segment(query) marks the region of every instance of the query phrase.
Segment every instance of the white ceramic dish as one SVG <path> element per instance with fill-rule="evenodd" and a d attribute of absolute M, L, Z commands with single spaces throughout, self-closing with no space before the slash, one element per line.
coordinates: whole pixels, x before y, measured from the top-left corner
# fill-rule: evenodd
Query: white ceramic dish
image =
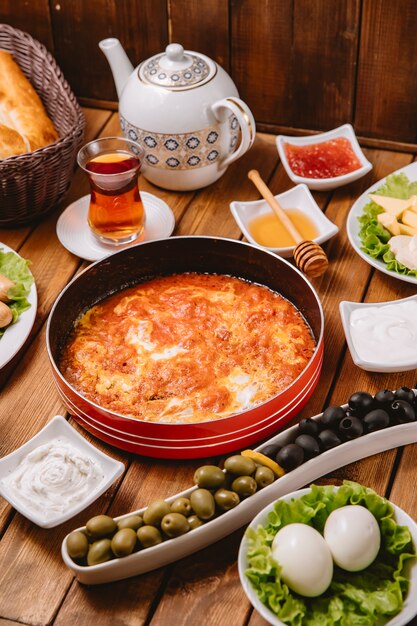
<path fill-rule="evenodd" d="M 33 283 L 27 299 L 32 306 L 21 314 L 16 323 L 8 327 L 0 340 L 0 369 L 6 365 L 17 353 L 23 345 L 28 337 L 35 321 L 37 309 L 37 292 L 35 283 Z M 4 252 L 11 252 L 18 254 L 5 244 L 0 242 L 0 249 Z"/>
<path fill-rule="evenodd" d="M 360 303 L 348 301 L 342 301 L 339 305 L 339 310 L 346 339 L 353 362 L 359 367 L 367 371 L 382 373 L 400 372 L 413 370 L 417 368 L 417 359 L 411 360 L 404 359 L 400 362 L 392 363 L 389 362 L 390 356 L 389 350 L 387 350 L 386 361 L 383 363 L 377 360 L 373 361 L 362 358 L 355 347 L 355 343 L 352 336 L 350 322 L 350 317 L 353 311 L 360 309 L 374 309 L 390 305 L 395 306 L 402 302 L 413 301 L 417 302 L 417 294 L 406 298 L 392 301 L 375 303 Z"/>
<path fill-rule="evenodd" d="M 302 213 L 308 216 L 315 226 L 318 232 L 318 236 L 313 240 L 320 245 L 338 233 L 338 227 L 327 218 L 315 201 L 306 184 L 300 184 L 285 192 L 275 196 L 279 203 L 283 209 L 296 208 Z M 261 246 L 257 240 L 252 236 L 250 229 L 251 222 L 256 218 L 273 212 L 265 200 L 258 200 L 245 202 L 241 201 L 234 201 L 230 203 L 230 209 L 234 218 L 247 240 L 258 247 L 266 249 L 285 258 L 292 257 L 295 246 L 279 248 Z"/>
<path fill-rule="evenodd" d="M 99 584 L 122 579 L 153 570 L 191 554 L 221 539 L 252 520 L 255 515 L 267 505 L 284 495 L 344 465 L 385 450 L 412 443 L 417 442 L 417 421 L 392 427 L 371 433 L 327 451 L 303 464 L 245 500 L 233 509 L 186 534 L 153 547 L 142 550 L 127 557 L 117 559 L 97 565 L 85 567 L 77 564 L 68 555 L 65 537 L 62 544 L 62 556 L 65 563 L 74 573 L 80 582 L 87 584 Z M 261 450 L 268 442 L 283 445 L 293 441 L 296 425 L 268 440 L 255 450 Z M 196 487 L 192 487 L 165 500 L 171 502 L 181 495 L 188 497 Z M 140 514 L 145 510 L 145 506 L 137 511 L 128 513 L 116 519 L 128 517 L 134 513 Z M 319 419 L 319 415 L 312 419 Z"/>
<path fill-rule="evenodd" d="M 88 261 L 97 261 L 124 248 L 135 244 L 135 242 L 126 246 L 117 246 L 113 247 L 101 244 L 94 238 L 87 224 L 87 216 L 90 196 L 86 195 L 69 205 L 58 219 L 56 230 L 59 241 L 70 252 Z M 142 241 L 148 241 L 161 238 L 170 237 L 175 227 L 175 217 L 170 207 L 161 199 L 147 192 L 141 191 L 141 197 L 144 205 L 146 218 L 144 238 Z"/>
<path fill-rule="evenodd" d="M 346 226 L 347 233 L 350 243 L 358 255 L 371 266 L 392 277 L 410 283 L 417 284 L 417 277 L 404 275 L 388 270 L 384 261 L 376 259 L 370 256 L 362 250 L 362 244 L 359 238 L 360 225 L 357 217 L 362 215 L 364 206 L 370 202 L 369 194 L 374 192 L 383 185 L 386 179 L 384 178 L 374 184 L 361 195 L 352 206 L 348 215 Z M 404 173 L 411 182 L 417 180 L 417 161 L 399 169 L 391 173 Z"/>
<path fill-rule="evenodd" d="M 247 566 L 246 554 L 247 550 L 246 540 L 244 536 L 240 546 L 238 558 L 238 566 L 241 583 L 249 600 L 254 607 L 268 623 L 274 626 L 286 626 L 281 620 L 260 601 L 245 573 Z M 414 559 L 409 569 L 410 587 L 401 612 L 388 621 L 384 623 L 384 626 L 405 626 L 417 613 L 417 561 Z M 408 526 L 414 545 L 417 546 L 417 524 L 410 516 L 397 506 L 391 503 L 394 508 L 395 514 L 395 518 L 398 524 Z M 255 529 L 260 525 L 266 525 L 269 513 L 274 509 L 275 502 L 262 509 L 248 526 Z M 298 499 L 310 491 L 310 489 L 306 488 L 287 494 L 280 499 L 287 501 L 294 499 Z"/>
<path fill-rule="evenodd" d="M 10 454 L 0 459 L 0 494 L 19 512 L 34 523 L 43 528 L 52 528 L 66 521 L 86 508 L 108 489 L 108 487 L 124 472 L 124 464 L 113 459 L 96 448 L 74 429 L 68 423 L 62 416 L 55 416 L 47 425 L 32 438 L 19 448 Z M 58 437 L 65 437 L 76 448 L 86 456 L 100 465 L 102 472 L 102 478 L 90 492 L 87 498 L 80 501 L 64 513 L 51 517 L 44 517 L 36 510 L 22 503 L 5 482 L 6 478 L 16 469 L 24 458 L 34 449 Z"/>
<path fill-rule="evenodd" d="M 284 135 L 277 135 L 276 142 L 281 161 L 290 179 L 295 183 L 305 183 L 310 189 L 319 190 L 330 190 L 352 182 L 362 177 L 372 169 L 372 164 L 367 160 L 360 147 L 353 128 L 351 124 L 345 124 L 330 131 L 310 136 L 296 137 Z M 361 163 L 361 167 L 344 175 L 328 178 L 309 178 L 296 175 L 291 169 L 287 159 L 284 147 L 285 142 L 298 146 L 310 145 L 338 138 L 340 137 L 348 139 L 355 154 Z"/>

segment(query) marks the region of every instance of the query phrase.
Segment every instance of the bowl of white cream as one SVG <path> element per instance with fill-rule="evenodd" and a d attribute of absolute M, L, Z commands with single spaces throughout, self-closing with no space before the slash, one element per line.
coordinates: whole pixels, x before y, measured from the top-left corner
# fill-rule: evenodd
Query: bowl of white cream
<path fill-rule="evenodd" d="M 124 464 L 113 459 L 96 448 L 74 430 L 62 416 L 55 416 L 43 429 L 21 447 L 0 460 L 0 494 L 18 511 L 40 527 L 51 528 L 66 521 L 83 510 L 99 497 L 124 472 Z"/>
<path fill-rule="evenodd" d="M 359 303 L 347 301 L 340 302 L 339 309 L 348 346 L 354 363 L 359 367 L 367 371 L 383 373 L 409 371 L 417 368 L 417 295 L 406 298 L 382 303 Z"/>

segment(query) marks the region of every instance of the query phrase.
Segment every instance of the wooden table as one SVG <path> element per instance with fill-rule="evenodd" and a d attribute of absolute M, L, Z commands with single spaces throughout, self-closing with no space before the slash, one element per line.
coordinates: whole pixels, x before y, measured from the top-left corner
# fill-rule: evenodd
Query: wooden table
<path fill-rule="evenodd" d="M 81 586 L 64 565 L 60 555 L 60 544 L 65 535 L 93 515 L 106 512 L 115 516 L 140 508 L 155 499 L 167 497 L 191 485 L 193 472 L 201 461 L 166 462 L 140 458 L 107 446 L 94 439 L 71 419 L 71 424 L 98 447 L 125 463 L 125 474 L 102 497 L 76 518 L 52 530 L 40 529 L 13 510 L 7 502 L 0 498 L 0 626 L 8 626 L 17 622 L 30 625 L 65 624 L 112 626 L 151 624 L 155 626 L 173 624 L 216 626 L 259 626 L 266 623 L 251 607 L 239 583 L 236 561 L 238 546 L 244 529 L 214 545 L 166 568 L 120 582 L 94 587 Z M 326 246 L 331 266 L 324 276 L 313 281 L 323 304 L 325 315 L 325 356 L 323 370 L 317 389 L 299 417 L 317 414 L 330 403 L 343 404 L 356 389 L 375 393 L 379 389 L 415 386 L 416 372 L 388 375 L 367 373 L 354 366 L 345 343 L 338 307 L 341 300 L 378 302 L 409 296 L 416 292 L 415 286 L 377 272 L 357 256 L 348 242 L 345 230 L 346 217 L 353 202 L 371 183 L 414 160 L 412 154 L 367 149 L 366 154 L 375 167 L 371 173 L 356 183 L 333 192 L 314 194 L 319 204 L 341 231 Z M 34 435 L 56 414 L 67 415 L 54 386 L 45 346 L 45 328 L 47 316 L 59 292 L 86 263 L 74 256 L 61 246 L 55 234 L 56 219 L 67 204 L 89 192 L 83 172 L 76 171 L 70 192 L 61 208 L 37 226 L 0 230 L 0 240 L 31 260 L 39 297 L 37 318 L 29 340 L 13 361 L 0 372 L 0 412 L 1 456 L 10 453 Z M 292 186 L 278 159 L 274 136 L 259 135 L 253 148 L 227 171 L 216 184 L 196 192 L 177 193 L 160 190 L 142 179 L 141 188 L 163 198 L 173 209 L 176 219 L 176 235 L 197 234 L 212 235 L 239 239 L 241 234 L 229 211 L 229 202 L 234 199 L 258 199 L 257 192 L 245 176 L 250 168 L 257 168 L 275 194 Z M 387 496 L 417 520 L 417 491 L 414 486 L 416 478 L 417 448 L 417 443 L 374 456 L 340 469 L 322 480 L 339 483 L 343 479 L 356 480 Z M 86 109 L 87 127 L 86 140 L 120 133 L 117 115 L 108 111 Z"/>

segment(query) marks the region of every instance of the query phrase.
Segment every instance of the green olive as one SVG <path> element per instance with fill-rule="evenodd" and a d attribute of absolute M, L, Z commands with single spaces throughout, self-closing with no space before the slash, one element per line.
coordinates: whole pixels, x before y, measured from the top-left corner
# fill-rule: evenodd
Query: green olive
<path fill-rule="evenodd" d="M 86 536 L 83 532 L 79 531 L 74 531 L 68 535 L 67 542 L 67 549 L 69 556 L 73 559 L 80 559 L 84 558 L 87 554 L 89 545 L 88 540 Z"/>
<path fill-rule="evenodd" d="M 202 489 L 198 488 L 191 493 L 190 499 L 192 508 L 195 514 L 201 519 L 205 521 L 211 519 L 215 514 L 215 503 L 214 498 L 210 491 L 206 489 Z"/>
<path fill-rule="evenodd" d="M 93 543 L 90 547 L 87 556 L 87 561 L 88 565 L 95 565 L 101 563 L 107 562 L 113 558 L 113 554 L 111 548 L 111 540 L 107 538 L 105 539 L 101 539 Z"/>
<path fill-rule="evenodd" d="M 158 544 L 164 541 L 160 532 L 155 526 L 145 525 L 137 530 L 137 537 L 142 547 L 147 548 Z"/>
<path fill-rule="evenodd" d="M 275 481 L 275 476 L 273 471 L 269 467 L 263 466 L 258 466 L 256 470 L 254 478 L 256 482 L 259 489 L 261 489 L 271 484 Z"/>
<path fill-rule="evenodd" d="M 192 511 L 191 504 L 189 499 L 185 497 L 179 497 L 171 503 L 171 512 L 175 513 L 179 513 L 187 517 L 191 515 Z"/>
<path fill-rule="evenodd" d="M 146 525 L 160 527 L 161 519 L 170 512 L 170 506 L 166 501 L 160 500 L 161 501 L 156 501 L 150 504 L 143 514 L 143 520 Z"/>
<path fill-rule="evenodd" d="M 87 535 L 93 539 L 97 539 L 110 536 L 116 531 L 117 527 L 117 523 L 110 516 L 104 515 L 99 515 L 90 519 L 86 524 Z"/>
<path fill-rule="evenodd" d="M 122 557 L 130 555 L 133 551 L 136 545 L 137 539 L 137 535 L 134 529 L 130 528 L 124 528 L 116 532 L 111 541 L 111 547 L 113 554 L 117 557 Z"/>
<path fill-rule="evenodd" d="M 225 459 L 224 466 L 227 471 L 236 476 L 249 476 L 253 474 L 256 469 L 256 465 L 254 461 L 248 457 L 244 457 L 240 455 L 235 455 Z"/>
<path fill-rule="evenodd" d="M 218 467 L 213 465 L 207 465 L 201 467 L 197 469 L 194 475 L 194 483 L 198 485 L 198 487 L 202 488 L 211 489 L 217 489 L 225 484 L 225 475 L 223 471 Z"/>
<path fill-rule="evenodd" d="M 251 496 L 256 492 L 257 488 L 257 484 L 254 478 L 250 476 L 240 476 L 234 480 L 232 484 L 232 490 L 236 492 L 241 498 L 245 498 Z"/>
<path fill-rule="evenodd" d="M 179 513 L 172 512 L 163 517 L 161 524 L 161 528 L 166 535 L 171 538 L 176 537 L 182 535 L 186 533 L 190 530 L 190 526 L 188 521 L 186 517 Z"/>
<path fill-rule="evenodd" d="M 214 498 L 216 503 L 219 508 L 223 511 L 227 511 L 233 508 L 239 504 L 240 500 L 239 495 L 233 491 L 228 490 L 224 489 L 220 489 L 214 493 Z"/>
<path fill-rule="evenodd" d="M 125 528 L 129 528 L 135 530 L 135 531 L 143 525 L 143 518 L 139 515 L 132 515 L 130 516 L 122 519 L 117 522 L 118 531 L 119 530 L 121 530 Z"/>
<path fill-rule="evenodd" d="M 203 525 L 203 521 L 196 515 L 192 515 L 188 518 L 188 522 L 191 530 L 192 530 L 199 527 Z"/>

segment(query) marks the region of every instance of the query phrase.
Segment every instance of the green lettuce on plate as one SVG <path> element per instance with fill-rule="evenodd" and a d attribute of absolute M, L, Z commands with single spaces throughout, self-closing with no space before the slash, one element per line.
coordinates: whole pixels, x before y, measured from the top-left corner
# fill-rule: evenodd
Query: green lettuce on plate
<path fill-rule="evenodd" d="M 283 500 L 277 501 L 265 527 L 259 525 L 256 530 L 249 527 L 246 532 L 248 566 L 246 574 L 261 601 L 284 623 L 293 626 L 371 626 L 382 624 L 402 610 L 404 600 L 409 588 L 409 582 L 404 572 L 405 561 L 416 556 L 408 527 L 398 525 L 394 518 L 394 508 L 388 501 L 372 490 L 354 482 L 345 481 L 337 491 L 333 486 L 311 486 L 311 491 L 300 498 L 287 502 Z M 282 527 L 290 523 L 307 523 L 322 533 L 328 516 L 335 509 L 349 504 L 363 505 L 376 517 L 381 533 L 381 547 L 377 557 L 371 565 L 359 572 L 347 572 L 335 566 L 331 584 L 325 593 L 316 598 L 306 598 L 290 590 L 280 577 L 280 567 L 272 557 L 271 545 L 276 534 Z"/>
<path fill-rule="evenodd" d="M 371 201 L 364 206 L 362 215 L 358 217 L 360 224 L 359 238 L 362 244 L 362 250 L 373 258 L 384 261 L 388 270 L 401 274 L 417 277 L 417 270 L 411 270 L 397 261 L 392 253 L 388 244 L 389 239 L 392 237 L 391 233 L 379 223 L 376 216 L 384 211 L 375 202 Z M 410 182 L 407 176 L 403 173 L 388 175 L 384 184 L 373 192 L 379 195 L 401 199 L 408 199 L 413 195 L 417 195 L 417 181 Z"/>
<path fill-rule="evenodd" d="M 7 304 L 11 309 L 13 317 L 11 324 L 15 323 L 20 315 L 31 306 L 27 299 L 34 280 L 33 276 L 29 269 L 30 262 L 22 258 L 13 252 L 6 252 L 0 248 L 0 273 L 10 279 L 15 285 L 8 291 L 8 296 L 10 300 Z M 1 338 L 7 328 L 2 328 L 0 331 L 0 338 Z"/>

